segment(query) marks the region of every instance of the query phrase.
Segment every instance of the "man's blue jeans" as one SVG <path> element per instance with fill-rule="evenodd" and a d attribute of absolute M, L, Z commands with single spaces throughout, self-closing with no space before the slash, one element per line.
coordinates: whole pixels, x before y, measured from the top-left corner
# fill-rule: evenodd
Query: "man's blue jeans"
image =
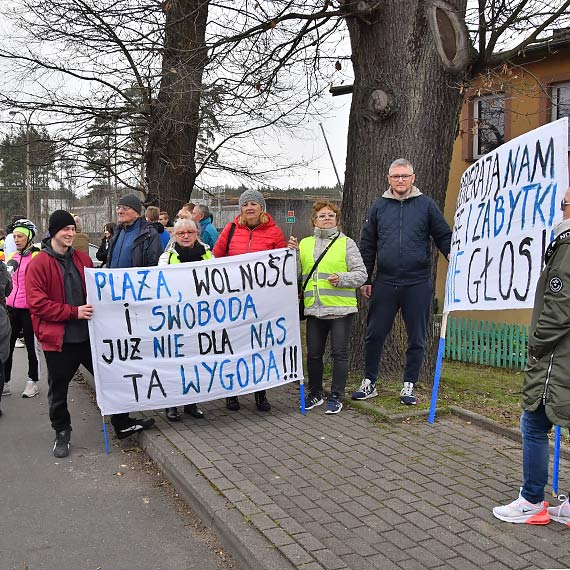
<path fill-rule="evenodd" d="M 548 434 L 553 425 L 546 415 L 544 406 L 541 404 L 535 412 L 523 411 L 521 418 L 520 425 L 523 441 L 523 475 L 524 481 L 521 493 L 526 500 L 534 504 L 544 500 L 544 490 L 548 480 L 549 456 L 549 445 Z"/>

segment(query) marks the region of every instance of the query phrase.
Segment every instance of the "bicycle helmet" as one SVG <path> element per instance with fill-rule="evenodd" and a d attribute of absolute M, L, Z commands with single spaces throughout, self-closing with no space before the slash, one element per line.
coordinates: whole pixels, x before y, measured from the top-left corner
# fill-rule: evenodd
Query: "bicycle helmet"
<path fill-rule="evenodd" d="M 37 233 L 37 229 L 34 223 L 27 219 L 22 218 L 13 222 L 8 228 L 8 232 L 11 233 L 19 228 L 22 228 L 29 231 L 31 234 L 28 239 L 32 240 Z"/>

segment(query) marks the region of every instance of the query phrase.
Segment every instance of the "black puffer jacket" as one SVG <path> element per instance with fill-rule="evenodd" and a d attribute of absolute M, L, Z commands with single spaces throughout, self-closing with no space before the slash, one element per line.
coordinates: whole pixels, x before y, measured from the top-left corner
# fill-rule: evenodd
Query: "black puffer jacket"
<path fill-rule="evenodd" d="M 431 237 L 440 251 L 447 257 L 450 251 L 451 231 L 436 203 L 430 198 L 422 194 L 417 188 L 413 187 L 411 195 L 402 201 L 393 197 L 390 190 L 386 191 L 383 196 L 375 201 L 369 210 L 366 221 L 361 234 L 360 251 L 368 273 L 368 283 L 370 283 L 376 262 L 378 264 L 377 280 L 387 284 L 401 286 L 418 284 L 431 279 Z"/>
<path fill-rule="evenodd" d="M 149 223 L 140 218 L 140 225 L 138 234 L 132 245 L 131 251 L 132 267 L 142 267 L 157 266 L 159 258 L 163 251 L 160 237 L 154 228 Z M 123 229 L 118 227 L 113 235 L 106 261 L 107 267 L 111 267 L 114 250 L 114 248 L 119 236 Z"/>

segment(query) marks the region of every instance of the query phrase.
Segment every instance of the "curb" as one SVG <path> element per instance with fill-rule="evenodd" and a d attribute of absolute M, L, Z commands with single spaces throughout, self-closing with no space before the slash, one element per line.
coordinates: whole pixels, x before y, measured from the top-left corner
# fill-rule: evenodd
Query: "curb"
<path fill-rule="evenodd" d="M 506 427 L 499 423 L 474 412 L 469 411 L 457 406 L 449 406 L 451 413 L 482 428 L 517 442 L 518 443 L 522 443 L 522 436 L 520 430 L 513 428 Z M 567 449 L 560 446 L 560 456 L 570 461 L 570 449 Z M 550 440 L 549 445 L 552 451 L 555 445 Z"/>
<path fill-rule="evenodd" d="M 511 440 L 522 444 L 522 436 L 520 430 L 515 428 L 510 428 L 486 417 L 454 405 L 450 405 L 444 410 L 437 410 L 438 417 L 448 414 L 452 414 L 464 420 L 491 432 L 505 437 Z M 380 419 L 388 423 L 401 423 L 407 419 L 429 417 L 429 410 L 420 410 L 409 413 L 391 413 L 384 409 L 365 401 L 352 402 L 352 400 L 349 405 L 356 409 L 366 410 L 371 412 Z M 570 450 L 561 446 L 560 451 L 560 456 L 565 459 L 570 461 Z M 552 451 L 554 447 L 553 442 L 548 442 Z"/>
<path fill-rule="evenodd" d="M 294 566 L 264 537 L 254 528 L 249 525 L 235 507 L 218 493 L 201 473 L 192 465 L 191 461 L 170 442 L 166 436 L 153 430 L 141 432 L 138 441 L 143 450 L 159 465 L 176 490 L 198 516 L 217 536 L 238 564 L 240 569 L 249 570 L 294 570 Z"/>

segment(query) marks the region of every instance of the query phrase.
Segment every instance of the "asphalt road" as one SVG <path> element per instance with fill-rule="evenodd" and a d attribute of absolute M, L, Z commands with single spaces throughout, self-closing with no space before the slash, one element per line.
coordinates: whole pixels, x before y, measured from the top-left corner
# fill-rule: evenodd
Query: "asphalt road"
<path fill-rule="evenodd" d="M 69 399 L 73 425 L 71 454 L 66 459 L 55 459 L 52 454 L 53 436 L 48 417 L 45 363 L 40 395 L 31 399 L 20 398 L 25 383 L 23 363 L 26 350 L 16 348 L 15 353 L 15 368 L 11 385 L 13 394 L 2 399 L 0 406 L 4 414 L 0 419 L 0 570 L 218 570 L 236 569 L 235 562 L 228 557 L 210 532 L 179 499 L 152 462 L 128 439 L 121 442 L 111 438 L 111 454 L 105 454 L 100 415 L 87 388 L 80 382 L 72 382 Z"/>

